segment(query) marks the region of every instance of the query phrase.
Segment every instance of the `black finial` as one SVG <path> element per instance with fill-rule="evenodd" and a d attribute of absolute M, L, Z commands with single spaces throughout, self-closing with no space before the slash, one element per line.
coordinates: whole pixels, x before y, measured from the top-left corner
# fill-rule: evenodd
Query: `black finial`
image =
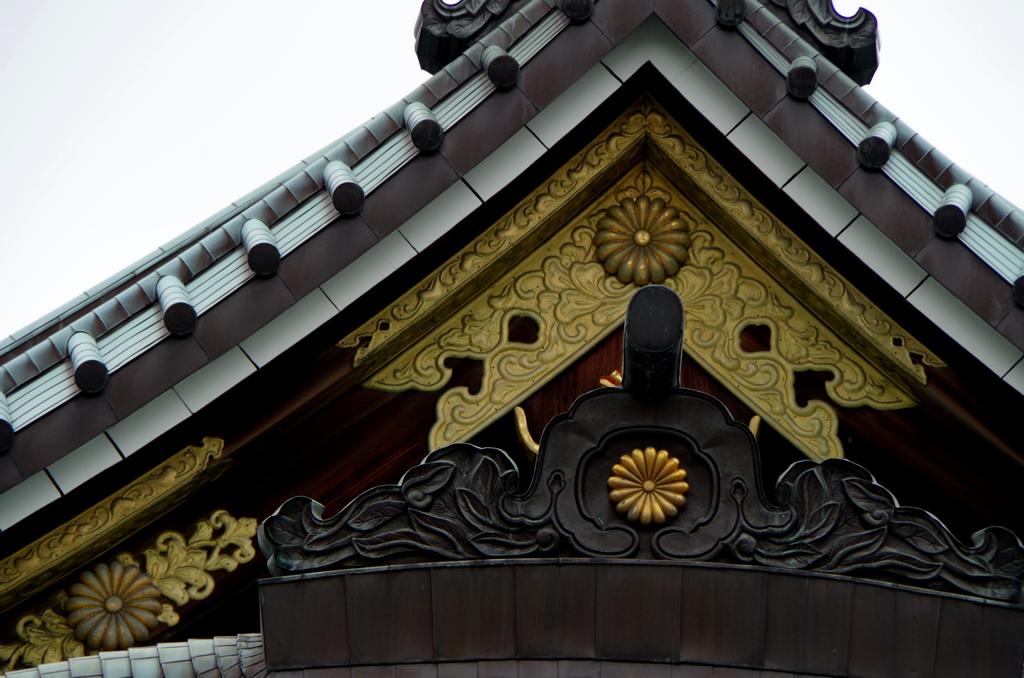
<path fill-rule="evenodd" d="M 637 397 L 648 400 L 657 400 L 679 387 L 684 319 L 682 302 L 678 295 L 665 287 L 652 285 L 643 288 L 634 295 L 627 310 L 624 332 L 623 377 L 623 388 Z"/>

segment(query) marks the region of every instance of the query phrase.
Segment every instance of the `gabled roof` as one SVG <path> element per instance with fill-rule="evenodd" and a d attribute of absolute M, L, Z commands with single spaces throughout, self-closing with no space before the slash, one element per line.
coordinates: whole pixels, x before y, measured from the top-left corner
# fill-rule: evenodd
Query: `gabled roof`
<path fill-rule="evenodd" d="M 415 91 L 363 125 L 165 246 L 161 253 L 130 268 L 7 341 L 0 376 L 0 413 L 15 429 L 13 448 L 0 458 L 0 529 L 5 529 L 146 445 L 270 362 L 296 342 L 346 309 L 378 283 L 425 251 L 455 223 L 497 194 L 649 61 L 671 85 L 833 237 L 999 377 L 1024 392 L 1024 309 L 1014 304 L 1011 284 L 1024 272 L 1024 214 L 965 173 L 861 89 L 765 3 L 746 0 L 738 27 L 722 25 L 713 4 L 698 0 L 597 1 L 590 19 L 575 24 L 549 0 L 514 3 L 502 22 Z M 100 395 L 84 398 L 67 351 L 67 339 L 76 331 L 88 334 L 110 377 Z M 446 135 L 438 154 L 421 153 L 405 126 L 406 110 L 411 103 L 422 103 Z M 963 231 L 950 240 L 935 235 L 933 218 L 955 184 L 970 188 Z M 516 86 L 501 91 L 488 75 L 483 50 L 496 44 L 522 66 Z M 333 187 L 357 184 L 365 198 L 357 215 L 341 216 L 325 186 L 325 168 L 352 170 L 350 175 L 333 173 Z M 787 75 L 799 56 L 814 60 L 817 88 L 806 101 L 787 94 Z M 878 171 L 861 166 L 857 150 L 866 137 L 884 138 L 884 123 L 892 124 L 891 155 Z M 173 339 L 163 316 L 176 300 L 190 306 L 199 317 L 190 333 Z M 258 275 L 250 252 L 260 242 L 275 247 L 281 265 L 271 275 Z M 176 277 L 185 295 L 159 301 L 157 282 Z M 242 235 L 253 219 L 268 227 L 255 240 Z"/>

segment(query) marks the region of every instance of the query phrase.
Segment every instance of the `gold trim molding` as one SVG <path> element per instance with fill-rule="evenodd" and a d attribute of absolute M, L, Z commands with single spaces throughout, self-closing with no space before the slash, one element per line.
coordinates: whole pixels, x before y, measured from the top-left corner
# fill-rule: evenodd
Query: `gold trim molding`
<path fill-rule="evenodd" d="M 137 480 L 94 505 L 66 523 L 0 562 L 0 610 L 6 609 L 44 588 L 119 541 L 181 498 L 210 467 L 210 463 L 221 458 L 224 442 L 221 438 L 205 437 L 200 446 L 188 446 Z"/>
<path fill-rule="evenodd" d="M 937 358 L 862 295 L 756 201 L 668 117 L 647 101 L 639 102 L 549 181 L 415 288 L 339 343 L 356 349 L 355 363 L 370 370 L 365 386 L 391 391 L 445 389 L 451 376 L 447 358 L 471 358 L 484 361 L 482 388 L 474 395 L 462 386 L 445 390 L 437 402 L 437 420 L 428 437 L 431 449 L 472 436 L 523 400 L 620 325 L 635 285 L 608 274 L 598 260 L 594 237 L 610 210 L 632 201 L 660 201 L 679 213 L 689 238 L 686 262 L 663 283 L 682 295 L 687 313 L 686 351 L 813 460 L 843 456 L 833 404 L 815 400 L 798 406 L 793 386 L 797 373 L 809 369 L 833 374 L 825 389 L 834 403 L 844 407 L 903 408 L 916 404 L 908 384 L 925 382 L 924 365 L 942 365 Z M 752 354 L 741 349 L 740 335 L 751 325 L 767 326 L 771 333 L 770 348 Z M 509 321 L 524 316 L 538 324 L 537 341 L 529 346 L 509 339 Z M 593 186 L 591 201 L 566 216 L 552 187 L 563 187 L 562 194 L 585 195 L 584 183 Z M 628 156 L 640 138 L 646 140 L 646 156 Z M 631 163 L 616 173 L 617 183 L 609 185 L 609 167 L 620 167 L 624 157 Z"/>

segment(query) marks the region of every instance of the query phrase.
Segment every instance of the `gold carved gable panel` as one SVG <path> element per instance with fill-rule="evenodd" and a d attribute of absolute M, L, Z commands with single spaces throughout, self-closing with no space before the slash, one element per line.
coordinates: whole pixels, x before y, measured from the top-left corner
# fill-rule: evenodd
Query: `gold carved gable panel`
<path fill-rule="evenodd" d="M 516 208 L 412 290 L 342 341 L 341 346 L 358 347 L 356 362 L 370 368 L 365 386 L 392 391 L 440 391 L 428 444 L 432 449 L 473 436 L 517 405 L 621 325 L 629 298 L 640 285 L 662 284 L 679 293 L 685 302 L 687 353 L 811 459 L 843 456 L 835 407 L 906 408 L 916 404 L 907 383 L 925 381 L 921 363 L 940 364 L 936 358 L 863 296 L 767 211 L 673 121 L 646 100 L 635 106 Z M 797 402 L 794 384 L 797 373 L 808 369 L 831 374 L 826 386 L 830 401 Z M 482 387 L 473 394 L 465 386 L 450 386 L 449 358 L 472 358 L 484 363 Z M 510 323 L 517 317 L 529 317 L 537 326 L 537 340 L 529 344 L 510 340 Z M 767 329 L 770 339 L 765 350 L 744 350 L 740 337 L 753 326 Z M 570 211 L 565 206 L 583 194 L 594 197 Z"/>

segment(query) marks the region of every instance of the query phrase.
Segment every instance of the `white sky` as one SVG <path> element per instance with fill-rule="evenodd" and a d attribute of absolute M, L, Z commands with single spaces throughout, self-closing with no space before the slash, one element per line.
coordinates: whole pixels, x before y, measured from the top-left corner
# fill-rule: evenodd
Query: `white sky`
<path fill-rule="evenodd" d="M 412 32 L 419 0 L 174 0 L 0 0 L 0 337 L 10 334 L 127 266 L 401 98 L 427 77 L 416 65 Z M 1016 203 L 1024 206 L 1024 191 L 1015 159 L 1024 155 L 1024 138 L 1015 130 L 1022 104 L 1024 60 L 1017 33 L 1024 22 L 1024 1 L 1015 0 L 863 0 L 879 18 L 883 44 L 881 67 L 868 91 L 959 164 Z M 852 14 L 860 2 L 835 0 L 839 10 Z"/>

